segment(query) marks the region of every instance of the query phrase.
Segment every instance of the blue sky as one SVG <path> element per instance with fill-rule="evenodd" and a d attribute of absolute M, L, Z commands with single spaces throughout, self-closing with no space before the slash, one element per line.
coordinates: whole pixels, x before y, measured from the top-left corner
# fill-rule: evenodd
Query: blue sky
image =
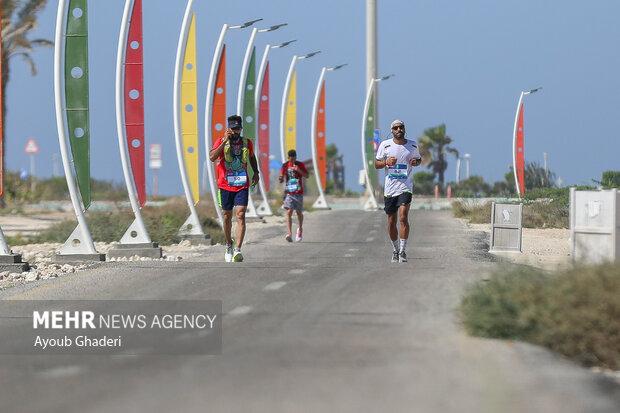
<path fill-rule="evenodd" d="M 620 55 L 618 51 L 620 3 L 616 0 L 579 1 L 501 0 L 379 0 L 379 69 L 382 74 L 394 73 L 398 76 L 380 85 L 380 124 L 385 136 L 392 118 L 402 118 L 407 124 L 409 137 L 418 137 L 425 128 L 445 122 L 458 150 L 472 154 L 472 172 L 492 181 L 502 179 L 511 161 L 511 136 L 517 99 L 521 90 L 543 85 L 544 90 L 526 100 L 526 160 L 542 162 L 543 152 L 549 152 L 549 166 L 567 184 L 588 183 L 607 169 L 619 169 L 620 141 L 617 136 L 620 125 Z M 219 1 L 195 0 L 198 20 L 200 111 L 202 117 L 211 57 L 221 25 L 263 17 L 265 26 L 288 21 L 289 27 L 257 37 L 257 47 L 290 39 L 299 39 L 292 47 L 272 52 L 272 149 L 279 154 L 277 128 L 283 84 L 291 56 L 319 49 L 323 54 L 298 64 L 298 150 L 302 159 L 310 156 L 310 115 L 314 91 L 321 66 L 348 62 L 347 69 L 327 75 L 327 139 L 337 144 L 345 156 L 347 187 L 357 190 L 358 171 L 362 166 L 359 137 L 365 86 L 365 2 L 361 0 L 312 0 Z M 172 113 L 172 83 L 176 48 L 185 0 L 144 0 L 146 136 L 147 143 L 163 143 L 164 165 L 160 173 L 160 191 L 168 195 L 182 192 L 175 152 Z M 90 0 L 90 35 L 92 176 L 121 182 L 122 176 L 115 128 L 114 81 L 118 34 L 124 0 Z M 37 174 L 44 176 L 52 175 L 52 154 L 59 152 L 53 105 L 53 50 L 44 48 L 33 53 L 40 72 L 32 78 L 26 65 L 17 58 L 11 62 L 12 78 L 8 88 L 7 161 L 9 169 L 28 168 L 28 159 L 23 150 L 27 138 L 36 137 L 42 152 L 37 157 Z M 228 111 L 233 111 L 240 68 L 249 31 L 228 32 Z M 40 16 L 40 25 L 34 36 L 53 39 L 57 1 L 51 1 Z M 446 172 L 449 179 L 454 178 L 454 161 Z"/>

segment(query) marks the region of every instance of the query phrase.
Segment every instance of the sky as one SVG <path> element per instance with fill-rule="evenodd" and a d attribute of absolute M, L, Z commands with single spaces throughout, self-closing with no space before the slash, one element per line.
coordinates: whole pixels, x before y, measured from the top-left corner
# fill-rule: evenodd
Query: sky
<path fill-rule="evenodd" d="M 520 91 L 542 86 L 543 91 L 525 98 L 525 160 L 542 162 L 544 152 L 548 153 L 550 168 L 565 184 L 589 184 L 607 169 L 619 170 L 620 139 L 620 55 L 618 51 L 620 3 L 616 0 L 579 1 L 575 0 L 378 0 L 379 74 L 395 73 L 396 77 L 380 84 L 379 122 L 383 137 L 388 134 L 391 119 L 404 119 L 409 139 L 419 137 L 426 128 L 445 123 L 458 151 L 471 154 L 471 174 L 480 175 L 489 181 L 502 180 L 511 162 L 513 121 Z M 204 106 L 208 75 L 215 44 L 222 24 L 264 18 L 258 27 L 287 22 L 287 27 L 257 36 L 257 49 L 294 38 L 299 41 L 285 49 L 271 51 L 272 132 L 271 145 L 273 153 L 279 154 L 278 126 L 281 95 L 291 56 L 321 49 L 321 55 L 298 63 L 298 151 L 300 159 L 310 158 L 310 122 L 312 101 L 321 67 L 349 63 L 345 69 L 327 74 L 327 142 L 336 144 L 344 155 L 347 188 L 359 191 L 358 172 L 362 167 L 360 130 L 365 91 L 365 0 L 225 0 L 195 0 L 198 29 L 198 51 L 200 128 L 204 129 Z M 146 142 L 163 144 L 163 167 L 159 173 L 160 194 L 180 194 L 182 189 L 176 157 L 172 113 L 173 75 L 178 36 L 185 6 L 185 0 L 144 0 Z M 40 72 L 33 78 L 27 65 L 17 57 L 11 61 L 12 78 L 7 89 L 7 167 L 12 170 L 29 169 L 29 159 L 23 149 L 28 138 L 35 137 L 41 150 L 36 159 L 37 176 L 51 176 L 53 155 L 60 153 L 55 121 L 53 90 L 53 49 L 38 49 L 32 53 Z M 116 51 L 124 0 L 90 0 L 89 4 L 90 48 L 92 177 L 123 182 L 116 132 L 114 97 Z M 228 104 L 229 114 L 234 112 L 239 73 L 250 30 L 230 30 L 227 36 Z M 54 38 L 57 1 L 51 1 L 40 15 L 39 26 L 31 37 Z M 454 180 L 456 163 L 451 158 L 446 179 Z M 149 192 L 152 174 L 147 171 Z"/>

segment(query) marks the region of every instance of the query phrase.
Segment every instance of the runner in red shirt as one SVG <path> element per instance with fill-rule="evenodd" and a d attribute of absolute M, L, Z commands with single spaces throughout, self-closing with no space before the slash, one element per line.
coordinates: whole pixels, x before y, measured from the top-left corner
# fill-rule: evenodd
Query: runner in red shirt
<path fill-rule="evenodd" d="M 288 242 L 292 242 L 292 216 L 294 210 L 297 214 L 299 225 L 296 234 L 296 242 L 302 241 L 303 231 L 303 196 L 304 192 L 303 179 L 308 177 L 308 172 L 304 164 L 296 160 L 297 156 L 296 151 L 293 149 L 288 151 L 288 161 L 283 164 L 280 171 L 279 182 L 285 182 L 285 186 L 283 208 L 287 210 L 286 216 L 287 218 L 287 234 L 285 238 Z"/>
<path fill-rule="evenodd" d="M 235 115 L 228 117 L 228 128 L 224 136 L 216 140 L 209 155 L 210 160 L 216 163 L 216 169 L 218 188 L 218 199 L 224 215 L 224 221 L 223 226 L 226 244 L 225 262 L 239 262 L 243 261 L 241 249 L 246 230 L 245 215 L 248 203 L 249 187 L 257 184 L 259 180 L 259 171 L 251 140 L 241 136 L 242 120 L 240 116 Z M 236 238 L 236 246 L 233 250 L 233 243 L 231 235 L 233 210 L 236 206 L 237 221 Z M 248 164 L 252 166 L 253 176 L 250 183 L 248 171 Z"/>

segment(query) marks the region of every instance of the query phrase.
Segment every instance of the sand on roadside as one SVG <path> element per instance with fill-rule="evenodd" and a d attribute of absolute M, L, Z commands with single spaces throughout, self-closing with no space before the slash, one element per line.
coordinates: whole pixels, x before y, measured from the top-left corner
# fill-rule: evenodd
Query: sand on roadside
<path fill-rule="evenodd" d="M 492 253 L 504 260 L 518 264 L 528 265 L 546 270 L 553 270 L 566 268 L 571 265 L 570 244 L 569 240 L 571 232 L 567 229 L 543 229 L 523 228 L 522 253 L 502 252 Z M 485 232 L 488 242 L 490 242 L 491 224 L 472 224 L 463 219 L 459 219 L 470 231 Z"/>

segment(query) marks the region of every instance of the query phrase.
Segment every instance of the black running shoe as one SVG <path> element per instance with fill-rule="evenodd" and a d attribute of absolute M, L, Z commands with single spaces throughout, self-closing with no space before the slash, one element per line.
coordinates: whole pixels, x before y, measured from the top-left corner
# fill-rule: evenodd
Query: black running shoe
<path fill-rule="evenodd" d="M 399 261 L 400 263 L 404 263 L 408 261 L 406 253 L 403 250 L 399 255 Z"/>
<path fill-rule="evenodd" d="M 391 262 L 395 263 L 399 262 L 399 253 L 396 251 L 394 251 L 393 254 L 391 261 Z"/>

